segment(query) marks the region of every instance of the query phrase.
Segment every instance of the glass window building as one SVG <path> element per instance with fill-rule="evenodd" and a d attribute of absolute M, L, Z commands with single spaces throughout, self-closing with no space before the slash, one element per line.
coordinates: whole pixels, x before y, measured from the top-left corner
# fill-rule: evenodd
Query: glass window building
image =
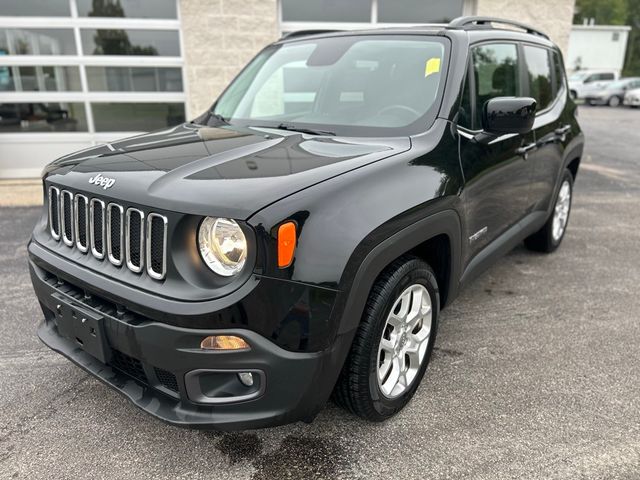
<path fill-rule="evenodd" d="M 555 0 L 556 7 L 523 12 L 515 0 L 507 5 L 501 0 L 5 0 L 0 0 L 0 178 L 37 177 L 43 166 L 58 157 L 73 151 L 151 130 L 169 128 L 204 112 L 247 62 L 266 45 L 284 33 L 304 29 L 351 29 L 431 23 L 445 23 L 460 15 L 487 15 L 518 19 L 542 27 L 562 46 L 568 39 L 572 18 L 573 0 Z M 565 18 L 557 12 L 567 12 Z"/>

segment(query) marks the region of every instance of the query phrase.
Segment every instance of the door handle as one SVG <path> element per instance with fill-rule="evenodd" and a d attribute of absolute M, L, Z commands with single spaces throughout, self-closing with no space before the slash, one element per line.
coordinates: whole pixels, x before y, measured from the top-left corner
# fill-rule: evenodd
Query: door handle
<path fill-rule="evenodd" d="M 531 143 L 524 146 L 518 148 L 516 151 L 517 154 L 524 157 L 525 161 L 527 159 L 528 155 L 528 153 L 538 147 L 536 143 Z"/>
<path fill-rule="evenodd" d="M 571 125 L 568 124 L 556 129 L 554 133 L 558 136 L 562 136 L 568 133 L 571 129 Z"/>

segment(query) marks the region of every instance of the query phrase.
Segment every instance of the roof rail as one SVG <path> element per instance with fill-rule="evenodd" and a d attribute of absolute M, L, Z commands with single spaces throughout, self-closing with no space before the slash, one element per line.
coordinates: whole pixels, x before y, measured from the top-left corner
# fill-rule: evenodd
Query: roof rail
<path fill-rule="evenodd" d="M 525 30 L 526 33 L 538 35 L 544 38 L 549 39 L 548 35 L 537 29 L 526 24 L 519 22 L 495 17 L 473 16 L 462 16 L 451 21 L 446 28 L 451 29 L 474 29 L 491 28 L 493 23 L 511 26 Z"/>
<path fill-rule="evenodd" d="M 287 33 L 283 35 L 280 40 L 312 35 L 330 33 L 340 32 L 343 30 L 327 29 L 311 29 L 307 30 L 300 30 Z"/>

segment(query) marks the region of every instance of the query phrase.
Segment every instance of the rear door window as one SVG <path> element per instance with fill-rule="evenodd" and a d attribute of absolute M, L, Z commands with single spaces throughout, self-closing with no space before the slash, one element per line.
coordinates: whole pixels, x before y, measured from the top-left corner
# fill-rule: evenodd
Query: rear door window
<path fill-rule="evenodd" d="M 537 111 L 541 111 L 547 108 L 553 102 L 553 94 L 551 76 L 550 51 L 544 48 L 526 45 L 523 47 L 529 86 L 529 95 L 537 101 Z"/>

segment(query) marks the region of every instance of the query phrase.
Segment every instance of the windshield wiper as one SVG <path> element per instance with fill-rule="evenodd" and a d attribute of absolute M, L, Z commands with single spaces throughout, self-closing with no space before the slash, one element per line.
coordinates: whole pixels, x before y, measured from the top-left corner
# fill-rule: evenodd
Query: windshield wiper
<path fill-rule="evenodd" d="M 214 119 L 218 121 L 218 123 L 225 125 L 230 125 L 230 123 L 221 115 L 216 113 L 215 114 L 213 110 L 210 110 L 206 118 L 204 124 L 208 125 L 210 120 Z"/>
<path fill-rule="evenodd" d="M 289 131 L 293 131 L 301 133 L 316 135 L 324 135 L 335 136 L 335 132 L 330 131 L 313 129 L 295 126 L 295 125 L 285 123 L 281 123 L 275 127 L 271 126 L 252 126 L 255 128 L 272 128 Z"/>

